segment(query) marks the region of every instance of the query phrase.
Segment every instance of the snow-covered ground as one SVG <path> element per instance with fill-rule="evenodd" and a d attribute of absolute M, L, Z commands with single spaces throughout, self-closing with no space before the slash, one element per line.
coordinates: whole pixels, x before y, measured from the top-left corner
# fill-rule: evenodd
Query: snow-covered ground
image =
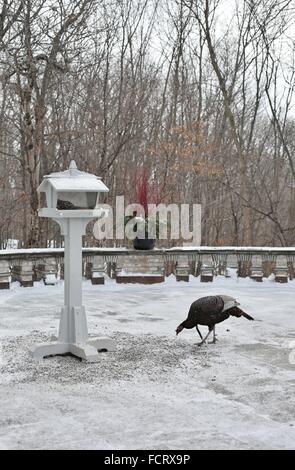
<path fill-rule="evenodd" d="M 267 280 L 260 284 L 247 279 L 225 279 L 220 277 L 212 283 L 203 284 L 193 277 L 190 283 L 176 283 L 172 276 L 162 284 L 149 286 L 139 285 L 117 285 L 109 279 L 104 286 L 92 286 L 89 281 L 84 283 L 84 303 L 87 309 L 89 330 L 92 335 L 109 335 L 117 340 L 117 352 L 101 353 L 101 362 L 89 365 L 72 357 L 49 358 L 39 363 L 33 361 L 28 352 L 30 345 L 47 340 L 56 333 L 60 308 L 63 301 L 63 283 L 49 287 L 38 283 L 32 288 L 23 289 L 14 284 L 11 291 L 0 291 L 0 449 L 77 449 L 81 448 L 106 449 L 295 449 L 295 363 L 295 313 L 294 309 L 295 281 L 282 285 Z M 199 339 L 195 331 L 184 330 L 177 338 L 174 329 L 186 316 L 191 302 L 201 296 L 220 293 L 232 295 L 238 298 L 243 309 L 255 317 L 257 321 L 250 322 L 243 318 L 232 318 L 217 326 L 218 343 L 200 348 L 195 345 Z"/>

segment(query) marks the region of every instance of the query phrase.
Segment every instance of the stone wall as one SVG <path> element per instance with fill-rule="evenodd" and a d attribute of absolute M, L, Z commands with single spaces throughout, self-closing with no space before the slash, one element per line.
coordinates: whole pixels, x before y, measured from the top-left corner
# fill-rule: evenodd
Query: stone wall
<path fill-rule="evenodd" d="M 144 252 L 139 252 L 132 250 L 114 249 L 98 254 L 95 249 L 85 250 L 83 258 L 83 275 L 94 284 L 104 284 L 105 278 L 110 277 L 121 283 L 137 282 L 144 283 L 154 283 L 163 282 L 168 275 L 173 275 L 177 281 L 189 281 L 191 276 L 199 277 L 201 282 L 212 282 L 217 274 L 230 277 L 234 269 L 240 277 L 249 277 L 255 281 L 263 282 L 264 278 L 272 275 L 277 282 L 287 282 L 294 277 L 295 253 L 288 249 L 286 253 L 271 251 L 252 252 L 236 248 L 234 253 L 215 250 L 192 250 L 186 251 L 176 250 L 156 250 Z M 6 257 L 0 251 L 0 289 L 9 289 L 11 282 L 18 282 L 24 287 L 31 287 L 35 281 L 42 281 L 47 285 L 54 285 L 58 279 L 63 279 L 63 254 L 61 250 L 51 258 L 47 250 L 35 252 L 28 250 L 16 251 Z M 18 252 L 18 257 L 13 255 Z"/>

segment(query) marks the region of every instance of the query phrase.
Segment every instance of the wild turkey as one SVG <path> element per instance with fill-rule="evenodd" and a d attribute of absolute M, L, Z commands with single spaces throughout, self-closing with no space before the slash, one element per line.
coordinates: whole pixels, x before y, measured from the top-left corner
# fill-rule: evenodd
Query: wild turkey
<path fill-rule="evenodd" d="M 213 343 L 216 343 L 215 325 L 227 319 L 231 316 L 239 317 L 243 316 L 249 320 L 255 320 L 253 318 L 238 307 L 239 303 L 232 297 L 225 295 L 220 295 L 218 296 L 207 296 L 199 299 L 192 303 L 186 320 L 179 325 L 176 330 L 176 335 L 178 335 L 184 328 L 191 329 L 195 327 L 202 341 L 198 345 L 202 345 L 213 330 Z M 209 330 L 208 334 L 203 338 L 197 325 L 204 325 L 208 326 Z"/>

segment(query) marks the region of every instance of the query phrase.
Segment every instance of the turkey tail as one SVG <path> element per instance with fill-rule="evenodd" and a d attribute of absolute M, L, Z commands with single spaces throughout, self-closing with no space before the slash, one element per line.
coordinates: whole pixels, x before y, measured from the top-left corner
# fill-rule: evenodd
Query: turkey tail
<path fill-rule="evenodd" d="M 248 314 L 244 312 L 243 311 L 242 316 L 243 316 L 249 320 L 254 320 L 254 318 Z"/>

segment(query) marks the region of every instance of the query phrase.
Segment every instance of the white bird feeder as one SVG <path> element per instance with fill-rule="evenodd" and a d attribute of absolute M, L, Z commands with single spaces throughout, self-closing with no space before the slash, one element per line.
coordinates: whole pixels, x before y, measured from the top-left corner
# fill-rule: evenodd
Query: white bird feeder
<path fill-rule="evenodd" d="M 98 338 L 89 338 L 85 310 L 82 304 L 82 237 L 85 233 L 87 224 L 92 220 L 103 216 L 105 211 L 98 207 L 99 193 L 109 191 L 99 177 L 78 170 L 74 161 L 70 162 L 69 170 L 45 176 L 37 191 L 46 193 L 47 207 L 39 210 L 39 216 L 51 218 L 59 224 L 65 241 L 64 260 L 64 306 L 61 312 L 58 341 L 35 346 L 32 350 L 33 357 L 40 359 L 46 356 L 69 353 L 91 362 L 95 362 L 99 359 L 98 350 L 115 350 L 115 344 L 113 340 L 104 337 Z"/>

